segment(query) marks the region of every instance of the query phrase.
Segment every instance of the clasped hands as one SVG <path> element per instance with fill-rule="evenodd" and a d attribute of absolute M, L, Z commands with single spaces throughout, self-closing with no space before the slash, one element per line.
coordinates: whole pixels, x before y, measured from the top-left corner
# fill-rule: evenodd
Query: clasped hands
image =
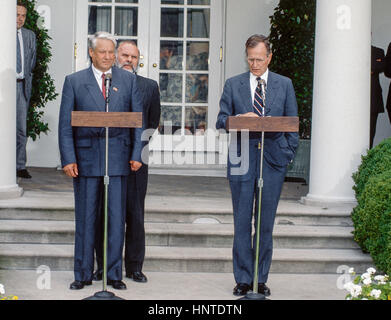
<path fill-rule="evenodd" d="M 63 170 L 66 175 L 70 177 L 74 178 L 78 177 L 78 167 L 76 163 L 72 163 L 65 166 L 64 166 Z M 137 171 L 141 168 L 142 164 L 141 162 L 135 161 L 131 160 L 133 161 L 129 161 L 130 167 L 133 172 Z"/>

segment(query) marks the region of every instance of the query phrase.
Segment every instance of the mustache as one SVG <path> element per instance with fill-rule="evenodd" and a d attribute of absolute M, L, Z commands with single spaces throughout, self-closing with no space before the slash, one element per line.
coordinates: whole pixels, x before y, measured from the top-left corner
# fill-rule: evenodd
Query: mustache
<path fill-rule="evenodd" d="M 118 63 L 118 67 L 121 68 L 125 67 L 126 66 L 130 66 L 132 68 L 133 72 L 136 72 L 136 70 L 133 65 L 132 63 L 126 62 L 122 64 Z"/>

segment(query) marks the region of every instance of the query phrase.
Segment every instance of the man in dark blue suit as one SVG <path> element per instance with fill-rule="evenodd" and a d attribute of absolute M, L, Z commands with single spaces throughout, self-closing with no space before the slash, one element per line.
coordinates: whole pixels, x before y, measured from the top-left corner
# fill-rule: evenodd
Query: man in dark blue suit
<path fill-rule="evenodd" d="M 75 281 L 71 284 L 70 289 L 81 289 L 86 285 L 91 285 L 93 276 L 95 236 L 96 225 L 100 222 L 100 216 L 104 188 L 103 179 L 105 172 L 105 128 L 71 127 L 71 111 L 105 111 L 104 86 L 105 74 L 112 73 L 112 80 L 110 90 L 110 102 L 109 111 L 122 112 L 142 112 L 142 104 L 136 82 L 135 76 L 114 66 L 116 41 L 110 34 L 98 31 L 90 41 L 89 53 L 92 61 L 92 67 L 65 77 L 60 110 L 59 129 L 59 145 L 63 169 L 66 174 L 73 178 L 75 199 L 75 218 L 76 222 L 75 241 L 74 273 Z M 134 129 L 132 133 L 130 129 L 122 128 L 109 128 L 109 175 L 110 179 L 108 197 L 108 241 L 107 272 L 108 284 L 117 289 L 126 289 L 126 285 L 122 281 L 122 257 L 124 238 L 126 199 L 126 181 L 131 169 L 136 171 L 142 166 L 141 159 L 142 144 L 141 140 L 142 128 Z"/>
<path fill-rule="evenodd" d="M 143 150 L 143 163 L 140 169 L 136 171 L 132 171 L 128 177 L 127 198 L 126 221 L 125 252 L 125 267 L 126 277 L 132 279 L 137 282 L 147 282 L 147 277 L 142 272 L 142 268 L 145 255 L 145 240 L 144 217 L 145 199 L 147 190 L 148 178 L 148 161 L 149 149 L 147 143 Z M 161 107 L 159 89 L 156 81 L 137 75 L 140 53 L 134 41 L 122 41 L 117 48 L 117 65 L 121 68 L 135 74 L 137 79 L 137 84 L 143 103 L 143 128 L 148 129 L 143 135 L 143 140 L 147 140 L 153 133 L 159 124 Z M 97 259 L 98 271 L 94 274 L 94 278 L 99 281 L 102 277 L 102 248 L 98 245 L 102 242 L 97 240 Z"/>
<path fill-rule="evenodd" d="M 247 60 L 250 71 L 231 78 L 226 81 L 220 103 L 220 111 L 217 118 L 216 129 L 226 129 L 226 121 L 229 116 L 255 117 L 261 116 L 263 107 L 266 116 L 297 116 L 297 104 L 294 89 L 290 79 L 267 70 L 272 57 L 268 39 L 261 35 L 254 35 L 249 38 L 246 43 Z M 255 204 L 255 213 L 258 206 L 258 188 L 261 134 L 257 133 L 249 133 L 249 139 L 241 143 L 244 133 L 237 142 L 232 138 L 229 149 L 228 170 L 227 175 L 230 185 L 233 205 L 234 219 L 233 268 L 236 285 L 232 293 L 237 296 L 244 295 L 250 290 L 254 276 L 255 238 L 251 240 L 252 230 L 251 222 Z M 270 295 L 270 290 L 266 285 L 271 264 L 273 247 L 272 236 L 275 216 L 286 171 L 289 163 L 293 160 L 298 143 L 298 133 L 265 133 L 264 146 L 262 208 L 261 216 L 260 247 L 258 283 L 258 292 L 267 296 Z M 260 104 L 256 102 L 262 81 L 264 81 L 266 89 L 265 101 Z"/>

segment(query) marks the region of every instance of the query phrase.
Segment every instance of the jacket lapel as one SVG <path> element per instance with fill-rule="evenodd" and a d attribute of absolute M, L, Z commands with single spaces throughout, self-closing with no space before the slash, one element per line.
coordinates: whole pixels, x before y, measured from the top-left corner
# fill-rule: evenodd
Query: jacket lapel
<path fill-rule="evenodd" d="M 117 109 L 123 110 L 123 106 L 119 106 L 117 105 L 118 101 L 118 98 L 121 90 L 121 86 L 120 75 L 118 71 L 117 67 L 113 66 L 112 69 L 112 80 L 110 88 L 110 94 L 109 111 L 118 111 Z"/>
<path fill-rule="evenodd" d="M 86 87 L 93 99 L 97 108 L 101 111 L 105 111 L 105 101 L 102 93 L 93 72 L 92 67 L 90 67 L 88 71 L 87 76 Z"/>
<path fill-rule="evenodd" d="M 249 72 L 244 74 L 243 75 L 240 80 L 240 87 L 239 92 L 240 90 L 241 99 L 244 103 L 245 112 L 244 113 L 253 111 L 253 106 L 251 97 L 250 78 L 250 74 Z"/>
<path fill-rule="evenodd" d="M 276 78 L 275 77 L 273 72 L 269 71 L 266 93 L 266 104 L 265 115 L 269 115 L 272 109 L 273 104 L 278 90 L 279 84 Z"/>
<path fill-rule="evenodd" d="M 28 32 L 23 28 L 21 28 L 21 32 L 23 41 L 24 54 L 24 60 L 25 72 L 29 72 L 28 68 L 29 58 L 30 47 L 29 46 Z"/>

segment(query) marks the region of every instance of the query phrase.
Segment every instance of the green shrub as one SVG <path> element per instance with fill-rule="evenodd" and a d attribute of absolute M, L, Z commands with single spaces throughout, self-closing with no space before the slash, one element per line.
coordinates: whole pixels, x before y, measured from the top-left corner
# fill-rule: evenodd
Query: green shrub
<path fill-rule="evenodd" d="M 353 174 L 353 179 L 355 183 L 353 189 L 356 195 L 356 199 L 359 201 L 360 196 L 364 189 L 365 185 L 370 177 L 386 171 L 391 170 L 391 137 L 382 142 L 373 149 L 369 150 L 366 156 L 362 156 L 362 162 L 358 169 L 358 171 Z"/>
<path fill-rule="evenodd" d="M 309 139 L 311 135 L 312 105 L 313 89 L 313 78 L 315 35 L 316 7 L 316 0 L 280 0 L 278 6 L 275 8 L 274 13 L 270 18 L 271 25 L 270 40 L 272 47 L 273 56 L 270 67 L 271 70 L 291 78 L 295 89 L 298 106 L 298 113 L 300 121 L 300 130 L 299 134 L 301 139 Z"/>
<path fill-rule="evenodd" d="M 387 274 L 391 274 L 391 168 L 387 171 L 376 175 L 369 176 L 365 184 L 352 217 L 354 225 L 354 230 L 353 232 L 355 240 L 365 252 L 369 252 L 377 268 L 381 270 Z"/>

